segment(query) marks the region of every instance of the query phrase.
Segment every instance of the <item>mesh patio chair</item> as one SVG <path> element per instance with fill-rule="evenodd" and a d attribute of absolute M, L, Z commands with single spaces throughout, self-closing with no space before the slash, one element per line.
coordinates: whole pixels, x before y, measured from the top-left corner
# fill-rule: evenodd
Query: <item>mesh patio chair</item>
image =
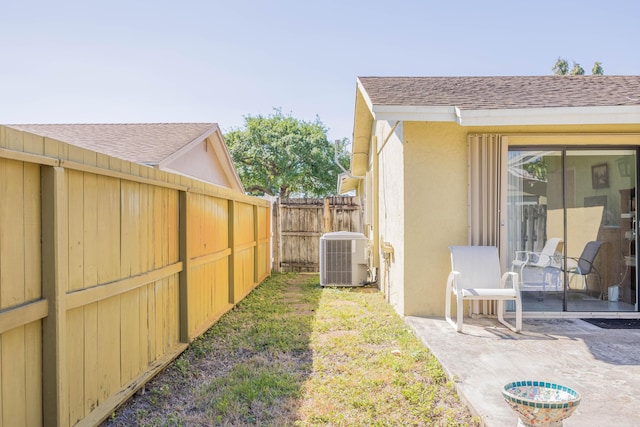
<path fill-rule="evenodd" d="M 567 272 L 581 276 L 582 280 L 582 290 L 588 291 L 587 280 L 587 276 L 591 274 L 596 274 L 598 281 L 598 285 L 600 292 L 599 298 L 602 299 L 604 295 L 604 290 L 602 287 L 602 281 L 600 273 L 594 264 L 599 251 L 603 244 L 603 242 L 597 241 L 590 241 L 585 246 L 579 258 L 567 258 L 566 269 Z"/>
<path fill-rule="evenodd" d="M 522 327 L 522 306 L 518 276 L 517 272 L 508 272 L 502 275 L 497 248 L 493 246 L 450 246 L 452 270 L 448 277 L 446 289 L 446 298 L 445 315 L 446 319 L 458 332 L 462 331 L 464 314 L 463 305 L 464 301 L 485 300 L 497 300 L 498 321 L 517 333 Z M 515 327 L 504 320 L 504 301 L 514 301 L 516 321 Z M 453 294 L 456 298 L 456 321 L 454 322 L 451 316 L 451 298 Z M 511 287 L 506 286 L 510 278 Z"/>

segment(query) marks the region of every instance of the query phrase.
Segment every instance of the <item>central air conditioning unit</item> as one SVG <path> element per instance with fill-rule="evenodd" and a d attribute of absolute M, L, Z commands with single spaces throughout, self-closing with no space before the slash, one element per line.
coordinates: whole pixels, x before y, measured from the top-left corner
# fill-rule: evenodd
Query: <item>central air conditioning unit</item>
<path fill-rule="evenodd" d="M 367 254 L 368 240 L 362 233 L 348 232 L 332 232 L 321 235 L 320 242 L 320 282 L 321 286 L 362 286 L 367 282 L 368 274 Z"/>

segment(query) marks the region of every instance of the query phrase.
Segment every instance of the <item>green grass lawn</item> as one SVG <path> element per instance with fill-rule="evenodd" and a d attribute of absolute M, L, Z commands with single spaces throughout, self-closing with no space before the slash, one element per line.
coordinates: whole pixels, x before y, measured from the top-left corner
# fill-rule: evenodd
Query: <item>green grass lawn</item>
<path fill-rule="evenodd" d="M 321 288 L 317 275 L 276 274 L 268 279 L 202 336 L 193 342 L 185 352 L 115 413 L 104 426 L 244 426 L 480 426 L 479 422 L 457 398 L 454 388 L 435 359 L 375 288 Z"/>

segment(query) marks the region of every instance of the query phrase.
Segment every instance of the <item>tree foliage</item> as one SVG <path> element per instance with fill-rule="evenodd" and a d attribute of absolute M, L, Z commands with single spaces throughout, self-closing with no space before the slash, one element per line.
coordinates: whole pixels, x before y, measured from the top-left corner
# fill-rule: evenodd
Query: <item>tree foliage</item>
<path fill-rule="evenodd" d="M 585 74 L 585 70 L 583 69 L 579 63 L 575 63 L 574 61 L 571 71 L 568 73 L 571 75 L 583 75 Z"/>
<path fill-rule="evenodd" d="M 312 122 L 304 121 L 282 113 L 279 109 L 275 109 L 273 114 L 266 117 L 261 115 L 244 117 L 244 128 L 234 129 L 225 134 L 225 139 L 238 174 L 247 192 L 254 195 L 269 195 L 282 197 L 301 196 L 321 197 L 336 194 L 337 178 L 341 170 L 334 162 L 334 148 L 327 138 L 327 129 L 318 117 Z M 340 149 L 339 159 L 344 168 L 348 168 L 349 156 Z M 339 145 L 343 147 L 347 140 L 343 139 Z"/>
<path fill-rule="evenodd" d="M 558 58 L 552 69 L 553 73 L 556 75 L 567 75 L 569 70 L 569 66 L 567 60 L 562 58 Z"/>
<path fill-rule="evenodd" d="M 556 75 L 584 75 L 585 71 L 580 64 L 573 61 L 573 65 L 571 69 L 569 69 L 569 64 L 567 60 L 563 58 L 559 57 L 556 62 L 552 68 L 553 73 Z M 604 71 L 601 62 L 595 62 L 592 71 L 592 75 L 604 75 Z"/>
<path fill-rule="evenodd" d="M 593 67 L 592 70 L 592 75 L 604 75 L 604 71 L 601 62 L 595 62 Z"/>

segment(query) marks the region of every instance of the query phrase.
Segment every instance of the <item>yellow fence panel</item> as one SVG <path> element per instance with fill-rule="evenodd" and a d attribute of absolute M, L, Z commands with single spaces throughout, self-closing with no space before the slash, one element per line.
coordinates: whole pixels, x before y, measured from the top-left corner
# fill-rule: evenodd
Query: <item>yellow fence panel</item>
<path fill-rule="evenodd" d="M 270 273 L 270 203 L 195 180 L 130 163 L 39 136 L 0 126 L 0 399 L 0 426 L 96 425 L 183 350 L 189 341 L 200 335 Z"/>
<path fill-rule="evenodd" d="M 188 262 L 187 266 L 189 278 L 188 301 L 188 340 L 192 339 L 208 328 L 232 307 L 229 294 L 228 272 L 229 260 L 232 252 L 229 243 L 229 204 L 228 200 L 203 194 L 191 194 L 187 201 L 187 215 L 188 219 L 187 240 L 188 244 L 186 256 Z"/>

